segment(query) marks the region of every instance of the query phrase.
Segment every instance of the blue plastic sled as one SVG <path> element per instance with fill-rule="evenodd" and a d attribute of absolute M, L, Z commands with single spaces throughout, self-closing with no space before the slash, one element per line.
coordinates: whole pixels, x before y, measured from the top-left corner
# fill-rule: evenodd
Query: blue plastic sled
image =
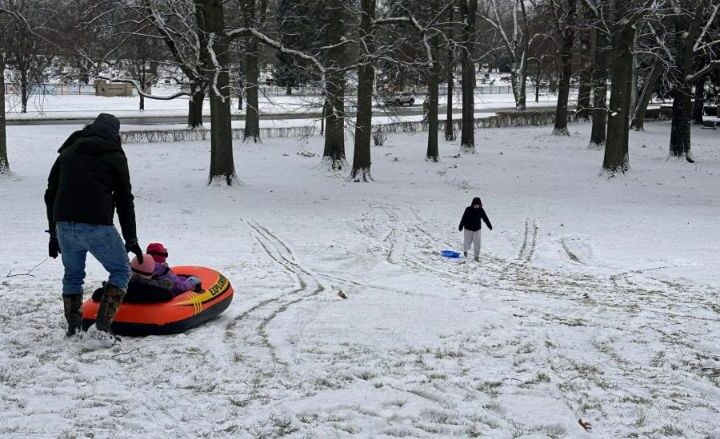
<path fill-rule="evenodd" d="M 458 258 L 460 257 L 460 253 L 452 250 L 443 250 L 439 253 L 444 257 L 451 258 Z"/>

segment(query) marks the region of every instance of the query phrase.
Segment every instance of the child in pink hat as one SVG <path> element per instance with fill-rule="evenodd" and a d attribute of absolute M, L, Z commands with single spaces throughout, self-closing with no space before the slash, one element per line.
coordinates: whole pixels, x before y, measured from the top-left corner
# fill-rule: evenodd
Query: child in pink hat
<path fill-rule="evenodd" d="M 166 261 L 168 254 L 167 250 L 163 244 L 159 243 L 152 243 L 148 245 L 146 252 L 149 256 L 148 258 L 153 266 L 151 277 L 154 280 L 171 283 L 171 292 L 176 295 L 189 291 L 193 291 L 198 292 L 202 291 L 201 280 L 194 276 L 185 277 L 179 276 L 172 271 Z"/>

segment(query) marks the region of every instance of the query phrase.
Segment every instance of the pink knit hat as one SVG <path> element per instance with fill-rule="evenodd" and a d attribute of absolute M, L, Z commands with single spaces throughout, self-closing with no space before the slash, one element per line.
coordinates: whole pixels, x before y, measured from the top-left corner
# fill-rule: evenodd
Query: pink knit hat
<path fill-rule="evenodd" d="M 134 257 L 131 262 L 131 269 L 134 274 L 148 279 L 152 277 L 154 270 L 155 266 L 155 262 L 152 256 L 144 253 L 143 258 L 143 264 L 139 263 L 137 257 Z"/>

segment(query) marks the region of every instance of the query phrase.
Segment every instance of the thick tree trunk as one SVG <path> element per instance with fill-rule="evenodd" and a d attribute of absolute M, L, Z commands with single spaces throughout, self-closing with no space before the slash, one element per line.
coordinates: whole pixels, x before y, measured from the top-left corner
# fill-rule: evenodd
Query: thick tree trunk
<path fill-rule="evenodd" d="M 5 70 L 5 60 L 4 53 L 0 50 L 0 104 L 3 106 L 0 110 L 0 175 L 9 173 L 10 169 L 8 157 L 7 153 L 6 134 L 5 99 L 5 78 L 4 74 Z"/>
<path fill-rule="evenodd" d="M 673 110 L 669 150 L 671 155 L 677 157 L 683 157 L 692 162 L 691 147 L 692 89 L 686 78 L 692 73 L 693 61 L 693 33 L 690 29 L 692 25 L 689 18 L 685 16 L 674 17 L 675 59 L 675 65 L 672 71 L 674 86 L 671 92 L 673 99 Z"/>
<path fill-rule="evenodd" d="M 453 65 L 452 60 L 448 68 L 447 85 L 447 96 L 446 117 L 444 131 L 446 141 L 452 141 L 456 140 L 455 132 L 453 125 L 453 91 L 454 87 L 453 82 L 454 82 L 453 71 Z"/>
<path fill-rule="evenodd" d="M 20 80 L 21 92 L 21 113 L 27 113 L 27 105 L 29 98 L 29 86 L 28 82 L 27 73 L 25 70 L 21 70 Z"/>
<path fill-rule="evenodd" d="M 428 142 L 427 147 L 426 160 L 435 162 L 439 161 L 438 128 L 439 130 L 438 113 L 438 97 L 439 93 L 438 88 L 438 77 L 437 70 L 433 69 L 428 75 L 428 97 L 429 101 L 428 116 Z"/>
<path fill-rule="evenodd" d="M 258 81 L 259 74 L 258 69 L 258 57 L 259 51 L 257 37 L 248 37 L 245 58 L 245 76 L 246 108 L 245 121 L 244 140 L 252 139 L 255 143 L 260 140 L 259 120 L 259 112 Z"/>
<path fill-rule="evenodd" d="M 323 160 L 327 161 L 330 169 L 337 170 L 343 169 L 346 163 L 344 136 L 344 129 L 345 113 L 344 108 L 345 74 L 341 67 L 344 65 L 345 45 L 339 45 L 345 34 L 344 17 L 344 6 L 340 0 L 335 0 L 325 3 L 325 7 L 329 12 L 329 21 L 327 25 L 328 44 L 336 46 L 327 51 L 330 67 L 326 74 L 326 92 L 329 105 L 326 120 L 326 127 Z"/>
<path fill-rule="evenodd" d="M 582 119 L 589 121 L 591 110 L 591 99 L 592 89 L 593 67 L 592 50 L 594 30 L 585 29 L 580 31 L 580 50 L 581 48 L 580 58 L 582 62 L 580 69 L 577 108 L 575 116 L 575 120 Z"/>
<path fill-rule="evenodd" d="M 575 29 L 576 0 L 568 0 L 567 9 L 562 12 L 567 15 L 562 33 L 562 44 L 560 52 L 561 65 L 557 104 L 554 129 L 552 134 L 559 135 L 570 135 L 567 127 L 568 119 L 568 108 L 570 79 L 572 72 L 572 51 L 574 43 Z"/>
<path fill-rule="evenodd" d="M 513 70 L 511 73 L 511 83 L 516 107 L 516 111 L 526 111 L 527 106 L 526 103 L 526 79 L 527 77 L 524 66 L 518 65 L 517 68 L 513 66 Z"/>
<path fill-rule="evenodd" d="M 228 43 L 224 35 L 224 17 L 223 4 L 221 0 L 203 0 L 203 4 L 205 17 L 203 31 L 215 36 L 212 48 L 221 70 L 217 71 L 218 66 L 210 65 L 208 71 L 210 79 L 211 129 L 211 159 L 209 177 L 209 182 L 222 182 L 231 186 L 235 177 L 235 173 L 232 143 L 229 72 L 228 71 L 229 60 Z"/>
<path fill-rule="evenodd" d="M 613 65 L 611 71 L 611 85 L 610 114 L 607 126 L 607 141 L 603 164 L 604 171 L 611 175 L 621 172 L 626 172 L 629 168 L 628 144 L 629 140 L 629 116 L 632 90 L 633 60 L 632 48 L 634 37 L 634 28 L 630 25 L 624 25 L 615 30 L 613 34 L 612 53 Z"/>
<path fill-rule="evenodd" d="M 188 123 L 188 127 L 192 129 L 203 127 L 203 107 L 205 96 L 205 92 L 202 85 L 196 85 L 195 83 L 191 83 L 191 96 L 189 100 Z"/>
<path fill-rule="evenodd" d="M 691 160 L 691 119 L 692 113 L 691 90 L 690 86 L 686 84 L 676 85 L 671 94 L 673 98 L 673 110 L 670 141 L 670 154 L 677 157 L 685 157 Z"/>
<path fill-rule="evenodd" d="M 475 152 L 474 123 L 474 90 L 476 81 L 474 63 L 472 55 L 474 51 L 475 27 L 477 4 L 477 0 L 461 0 L 460 7 L 464 24 L 461 48 L 462 78 L 462 119 L 461 142 L 461 149 L 466 152 Z"/>
<path fill-rule="evenodd" d="M 329 162 L 329 167 L 334 170 L 340 170 L 345 166 L 346 160 L 344 138 L 344 119 L 345 121 L 344 106 L 345 75 L 342 71 L 336 70 L 332 72 L 328 72 L 326 76 L 327 80 L 326 89 L 328 94 L 327 98 L 329 105 L 327 109 L 323 158 Z"/>
<path fill-rule="evenodd" d="M 695 83 L 695 98 L 693 106 L 693 115 L 692 117 L 695 124 L 702 125 L 703 123 L 704 94 L 705 82 L 704 76 Z"/>
<path fill-rule="evenodd" d="M 593 102 L 591 139 L 588 148 L 593 149 L 601 149 L 605 146 L 606 138 L 607 116 L 608 112 L 607 107 L 607 90 L 608 64 L 610 49 L 610 43 L 608 34 L 601 29 L 595 29 L 596 40 L 595 49 L 595 64 L 593 72 L 592 87 Z"/>
<path fill-rule="evenodd" d="M 640 131 L 644 130 L 644 122 L 648 106 L 655 89 L 655 87 L 663 71 L 663 67 L 660 60 L 653 65 L 649 74 L 645 79 L 644 84 L 631 120 L 631 127 L 635 130 Z"/>
<path fill-rule="evenodd" d="M 374 87 L 374 67 L 371 60 L 367 60 L 358 68 L 357 108 L 353 163 L 350 177 L 355 181 L 372 181 L 371 166 L 372 107 L 372 99 Z M 372 52 L 373 45 L 372 36 L 372 22 L 375 18 L 376 0 L 361 0 L 362 15 L 359 30 L 365 46 Z"/>
<path fill-rule="evenodd" d="M 139 111 L 144 111 L 145 107 L 145 102 L 144 97 L 145 96 L 141 95 L 139 97 Z"/>
<path fill-rule="evenodd" d="M 455 135 L 453 124 L 453 100 L 454 78 L 455 54 L 452 46 L 448 45 L 447 59 L 448 63 L 447 68 L 447 94 L 446 117 L 444 131 L 446 141 L 454 141 L 456 136 Z M 453 41 L 454 37 L 453 26 L 451 26 L 448 32 L 448 37 L 449 41 Z M 450 8 L 449 15 L 449 22 L 452 23 L 454 19 L 454 8 Z"/>

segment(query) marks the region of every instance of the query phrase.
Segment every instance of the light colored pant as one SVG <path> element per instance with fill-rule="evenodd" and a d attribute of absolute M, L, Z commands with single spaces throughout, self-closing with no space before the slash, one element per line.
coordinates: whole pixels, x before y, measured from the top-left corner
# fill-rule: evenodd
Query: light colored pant
<path fill-rule="evenodd" d="M 474 231 L 472 231 L 464 228 L 464 251 L 467 252 L 474 244 L 474 257 L 477 258 L 479 257 L 481 246 L 481 229 Z"/>
<path fill-rule="evenodd" d="M 82 294 L 85 275 L 86 257 L 88 252 L 98 260 L 109 273 L 109 283 L 118 288 L 126 290 L 130 276 L 130 268 L 127 253 L 121 237 L 114 225 L 94 225 L 82 223 L 59 221 L 55 226 L 65 272 L 63 279 L 63 296 Z"/>

